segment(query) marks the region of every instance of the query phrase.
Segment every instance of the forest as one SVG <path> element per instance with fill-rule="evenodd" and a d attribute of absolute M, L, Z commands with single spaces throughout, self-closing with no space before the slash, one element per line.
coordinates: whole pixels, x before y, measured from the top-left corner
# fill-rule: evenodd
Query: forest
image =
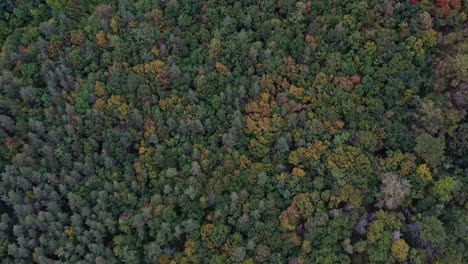
<path fill-rule="evenodd" d="M 0 264 L 40 263 L 111 263 L 210 264 L 238 263 L 317 264 L 354 263 L 465 264 L 468 260 L 468 0 L 0 0 Z"/>

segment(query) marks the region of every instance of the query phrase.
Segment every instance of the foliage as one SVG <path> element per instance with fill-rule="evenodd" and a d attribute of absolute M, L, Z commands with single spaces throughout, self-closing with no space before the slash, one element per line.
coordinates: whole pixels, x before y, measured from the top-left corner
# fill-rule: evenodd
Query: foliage
<path fill-rule="evenodd" d="M 467 2 L 455 0 L 279 1 L 109 0 L 45 0 L 0 0 L 0 143 L 0 263 L 240 263 L 461 263 L 468 258 L 467 203 L 468 135 Z"/>

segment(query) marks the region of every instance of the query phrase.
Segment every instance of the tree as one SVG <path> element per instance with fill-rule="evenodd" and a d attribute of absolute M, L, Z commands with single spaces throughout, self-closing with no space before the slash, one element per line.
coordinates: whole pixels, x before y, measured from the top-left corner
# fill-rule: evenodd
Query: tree
<path fill-rule="evenodd" d="M 456 181 L 451 177 L 445 177 L 435 182 L 433 187 L 431 188 L 431 192 L 442 202 L 446 202 L 452 199 L 452 193 L 456 186 Z"/>
<path fill-rule="evenodd" d="M 410 249 L 407 243 L 402 239 L 399 239 L 393 242 L 391 252 L 392 250 L 392 254 L 398 261 L 402 262 L 406 261 L 408 257 L 409 249 Z"/>
<path fill-rule="evenodd" d="M 401 205 L 409 194 L 411 187 L 410 183 L 405 179 L 400 179 L 397 175 L 391 174 L 385 174 L 383 177 L 381 186 L 380 187 L 381 191 L 379 194 L 379 207 L 385 207 L 389 209 L 395 209 Z"/>
<path fill-rule="evenodd" d="M 432 167 L 437 167 L 444 159 L 445 141 L 443 137 L 437 137 L 437 138 L 427 134 L 422 134 L 416 138 L 416 145 L 414 149 L 415 153 L 425 161 L 429 165 Z"/>

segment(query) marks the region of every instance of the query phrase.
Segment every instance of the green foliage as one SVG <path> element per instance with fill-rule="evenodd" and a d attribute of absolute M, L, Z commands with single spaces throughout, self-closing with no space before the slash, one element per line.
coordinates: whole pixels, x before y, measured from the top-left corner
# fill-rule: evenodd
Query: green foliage
<path fill-rule="evenodd" d="M 429 165 L 432 167 L 436 167 L 443 161 L 444 155 L 445 141 L 443 137 L 434 137 L 430 135 L 426 134 L 422 134 L 416 138 L 416 145 L 414 149 L 415 153 L 425 161 Z"/>
<path fill-rule="evenodd" d="M 452 199 L 452 193 L 456 186 L 456 181 L 451 177 L 445 177 L 435 182 L 434 185 L 431 190 L 432 194 L 438 198 L 441 202 L 446 202 Z"/>

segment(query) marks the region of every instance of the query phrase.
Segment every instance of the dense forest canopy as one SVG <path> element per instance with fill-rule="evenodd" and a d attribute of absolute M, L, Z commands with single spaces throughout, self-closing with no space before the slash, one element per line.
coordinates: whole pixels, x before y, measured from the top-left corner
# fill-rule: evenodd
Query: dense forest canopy
<path fill-rule="evenodd" d="M 468 41 L 467 0 L 272 0 L 0 0 L 0 263 L 244 263 L 324 263 L 467 263 L 468 257 Z"/>

